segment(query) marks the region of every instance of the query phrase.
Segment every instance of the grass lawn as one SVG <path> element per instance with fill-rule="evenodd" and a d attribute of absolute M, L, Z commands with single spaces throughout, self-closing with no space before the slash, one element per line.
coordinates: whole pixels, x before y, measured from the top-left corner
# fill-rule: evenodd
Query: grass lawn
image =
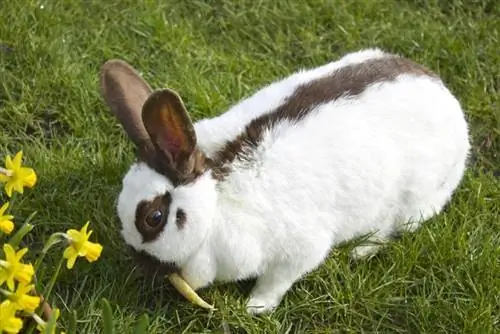
<path fill-rule="evenodd" d="M 79 333 L 100 333 L 100 298 L 107 297 L 112 305 L 118 332 L 126 334 L 139 315 L 146 312 L 151 316 L 150 333 L 214 333 L 229 329 L 231 333 L 330 333 L 334 332 L 475 333 L 500 333 L 500 48 L 500 5 L 496 0 L 332 1 L 221 1 L 32 1 L 23 0 L 0 2 L 0 158 L 23 149 L 26 163 L 36 169 L 40 183 L 16 202 L 15 216 L 21 221 L 36 209 L 36 227 L 29 245 L 34 253 L 49 233 L 79 227 L 90 219 L 95 238 L 105 246 L 100 260 L 92 264 L 79 259 L 75 270 L 63 272 L 51 300 L 62 309 L 63 324 L 69 309 L 77 308 Z M 373 260 L 352 264 L 347 256 L 349 246 L 335 250 L 324 265 L 294 285 L 273 315 L 252 317 L 243 310 L 251 285 L 241 283 L 212 286 L 199 294 L 218 308 L 213 314 L 190 304 L 162 280 L 145 280 L 129 257 L 121 240 L 114 205 L 122 177 L 134 158 L 131 145 L 99 96 L 98 71 L 104 60 L 122 57 L 139 69 L 154 88 L 169 86 L 179 91 L 194 119 L 216 115 L 269 82 L 303 67 L 317 66 L 355 50 L 375 45 L 410 57 L 439 72 L 467 111 L 474 149 L 467 175 L 446 211 L 416 233 L 395 241 Z M 40 273 L 42 279 L 48 276 L 60 257 L 57 251 Z"/>

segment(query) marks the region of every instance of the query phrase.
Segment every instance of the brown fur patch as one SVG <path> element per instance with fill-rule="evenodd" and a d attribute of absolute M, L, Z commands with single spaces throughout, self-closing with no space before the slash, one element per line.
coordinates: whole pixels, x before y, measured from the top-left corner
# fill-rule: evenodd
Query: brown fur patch
<path fill-rule="evenodd" d="M 136 151 L 138 160 L 147 164 L 152 169 L 168 178 L 174 187 L 190 183 L 200 176 L 208 169 L 209 165 L 208 158 L 199 150 L 196 148 L 189 158 L 184 171 L 181 171 L 175 168 L 158 154 L 155 150 L 148 152 L 148 154 L 142 155 L 140 150 Z"/>
<path fill-rule="evenodd" d="M 245 159 L 244 152 L 246 148 L 254 149 L 258 147 L 265 130 L 271 128 L 281 121 L 286 120 L 297 122 L 307 116 L 316 106 L 329 101 L 333 101 L 343 96 L 355 96 L 360 94 L 367 88 L 374 83 L 394 80 L 400 74 L 426 75 L 436 77 L 436 75 L 423 66 L 405 58 L 394 56 L 389 56 L 379 59 L 374 59 L 358 64 L 351 65 L 335 70 L 331 74 L 299 86 L 291 96 L 280 106 L 273 111 L 257 118 L 248 124 L 243 132 L 233 140 L 228 142 L 215 154 L 211 164 L 214 177 L 220 180 L 224 179 L 230 171 L 230 164 L 236 159 Z"/>
<path fill-rule="evenodd" d="M 153 241 L 158 238 L 159 235 L 163 230 L 167 222 L 171 200 L 171 196 L 168 192 L 163 195 L 155 198 L 151 201 L 141 201 L 136 208 L 135 225 L 142 237 L 144 243 Z M 152 224 L 149 218 L 155 211 L 161 212 L 161 222 L 158 224 Z"/>
<path fill-rule="evenodd" d="M 179 208 L 176 213 L 176 225 L 178 229 L 182 229 L 185 226 L 187 218 L 186 214 L 184 210 Z"/>

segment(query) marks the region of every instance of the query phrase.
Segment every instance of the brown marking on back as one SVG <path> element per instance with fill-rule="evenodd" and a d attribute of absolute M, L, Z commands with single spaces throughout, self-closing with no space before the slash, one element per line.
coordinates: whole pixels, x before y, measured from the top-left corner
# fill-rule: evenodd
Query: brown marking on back
<path fill-rule="evenodd" d="M 163 230 L 167 222 L 169 213 L 169 209 L 171 201 L 171 196 L 168 192 L 161 196 L 158 196 L 151 201 L 141 201 L 138 205 L 136 209 L 135 220 L 135 225 L 142 237 L 143 243 L 154 241 L 159 235 Z M 155 226 L 151 226 L 148 222 L 148 218 L 151 214 L 158 210 L 162 213 L 162 218 L 161 223 Z"/>
<path fill-rule="evenodd" d="M 386 82 L 394 80 L 398 75 L 403 74 L 425 75 L 433 77 L 437 77 L 434 73 L 423 66 L 406 58 L 395 56 L 386 56 L 382 58 L 368 60 L 362 63 L 349 65 L 336 70 L 330 74 L 300 86 L 295 91 L 284 103 L 273 111 L 257 118 L 248 124 L 243 132 L 233 140 L 226 143 L 214 156 L 210 163 L 214 179 L 223 180 L 230 171 L 232 162 L 237 159 L 245 159 L 245 150 L 258 148 L 265 130 L 271 128 L 283 120 L 298 122 L 308 115 L 315 107 L 323 103 L 336 100 L 343 96 L 355 96 L 361 94 L 371 85 L 378 82 Z"/>

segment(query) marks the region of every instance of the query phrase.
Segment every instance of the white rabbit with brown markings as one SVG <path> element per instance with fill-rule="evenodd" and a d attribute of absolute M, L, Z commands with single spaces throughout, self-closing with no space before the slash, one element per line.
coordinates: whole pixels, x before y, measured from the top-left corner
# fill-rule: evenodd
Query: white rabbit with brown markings
<path fill-rule="evenodd" d="M 443 210 L 463 177 L 470 148 L 467 124 L 460 104 L 436 74 L 411 60 L 377 49 L 364 49 L 313 69 L 299 71 L 286 78 L 275 81 L 216 117 L 203 119 L 193 124 L 178 94 L 169 89 L 153 91 L 131 66 L 120 60 L 110 60 L 101 67 L 101 88 L 103 96 L 137 148 L 137 160 L 125 175 L 117 203 L 123 238 L 142 258 L 166 272 L 177 271 L 194 290 L 216 283 L 257 277 L 247 305 L 248 312 L 259 313 L 273 310 L 296 281 L 319 266 L 334 246 L 361 236 L 370 234 L 369 241 L 384 242 L 396 233 L 415 230 L 425 221 Z M 365 244 L 354 249 L 353 256 L 362 257 L 376 253 L 381 245 Z"/>

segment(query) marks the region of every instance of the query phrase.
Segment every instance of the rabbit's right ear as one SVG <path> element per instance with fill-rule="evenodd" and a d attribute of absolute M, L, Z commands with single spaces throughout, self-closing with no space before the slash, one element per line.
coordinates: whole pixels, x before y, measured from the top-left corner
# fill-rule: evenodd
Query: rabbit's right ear
<path fill-rule="evenodd" d="M 128 136 L 137 147 L 139 151 L 139 155 L 147 155 L 155 150 L 154 149 L 151 139 L 142 122 L 141 113 L 144 103 L 151 94 L 152 90 L 149 86 L 131 66 L 122 60 L 112 59 L 103 64 L 100 70 L 100 84 L 101 94 L 114 115 L 121 123 Z"/>
<path fill-rule="evenodd" d="M 190 173 L 194 166 L 193 156 L 196 149 L 196 133 L 192 122 L 182 100 L 176 92 L 170 89 L 164 89 L 157 91 L 150 96 L 143 106 L 142 116 L 143 122 L 158 153 L 158 158 L 163 160 L 164 165 L 174 169 L 179 174 L 184 176 Z"/>

